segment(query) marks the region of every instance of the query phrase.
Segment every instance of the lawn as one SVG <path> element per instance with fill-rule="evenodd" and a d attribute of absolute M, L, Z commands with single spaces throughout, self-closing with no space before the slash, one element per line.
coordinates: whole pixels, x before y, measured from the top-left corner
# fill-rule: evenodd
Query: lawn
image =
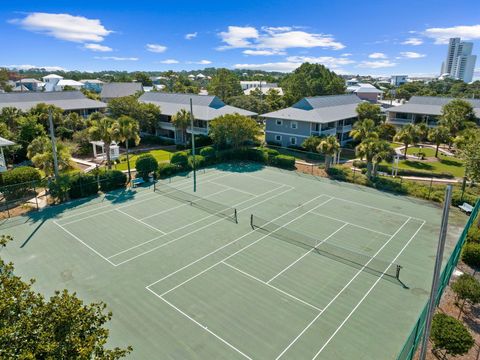
<path fill-rule="evenodd" d="M 438 160 L 440 161 L 430 162 L 418 160 L 401 160 L 399 163 L 399 168 L 408 170 L 437 173 L 450 173 L 456 177 L 464 177 L 464 169 L 463 162 L 457 158 L 449 157 L 443 157 Z M 391 170 L 391 164 L 384 162 L 381 164 L 388 166 Z"/>
<path fill-rule="evenodd" d="M 131 154 L 130 157 L 130 164 L 131 168 L 135 168 L 135 164 L 136 160 L 140 155 L 148 153 L 149 154 L 153 155 L 154 158 L 159 162 L 164 162 L 169 161 L 172 155 L 172 153 L 165 150 L 152 150 L 147 152 L 136 154 Z M 114 165 L 114 168 L 118 170 L 127 170 L 128 168 L 125 154 L 120 157 L 120 163 Z"/>

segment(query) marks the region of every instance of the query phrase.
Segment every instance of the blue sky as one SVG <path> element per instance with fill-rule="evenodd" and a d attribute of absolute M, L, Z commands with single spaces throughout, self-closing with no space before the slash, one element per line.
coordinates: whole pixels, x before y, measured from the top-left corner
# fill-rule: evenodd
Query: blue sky
<path fill-rule="evenodd" d="M 445 42 L 450 36 L 459 36 L 474 42 L 474 54 L 480 54 L 480 4 L 479 0 L 366 1 L 343 0 L 291 1 L 124 1 L 96 0 L 70 1 L 62 0 L 24 1 L 2 1 L 0 15 L 0 32 L 3 46 L 0 55 L 0 66 L 32 66 L 92 71 L 101 70 L 163 70 L 200 69 L 211 66 L 218 67 L 290 71 L 305 61 L 322 63 L 338 73 L 385 75 L 404 73 L 412 75 L 437 74 L 447 49 Z"/>

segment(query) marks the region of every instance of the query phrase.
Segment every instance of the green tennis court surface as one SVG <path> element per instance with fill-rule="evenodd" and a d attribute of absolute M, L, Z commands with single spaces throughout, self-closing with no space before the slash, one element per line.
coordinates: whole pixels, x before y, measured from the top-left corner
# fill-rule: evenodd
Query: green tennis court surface
<path fill-rule="evenodd" d="M 102 198 L 68 204 L 34 214 L 29 218 L 15 218 L 2 224 L 2 233 L 14 235 L 15 240 L 1 255 L 14 262 L 18 273 L 25 278 L 37 278 L 36 289 L 49 295 L 56 289 L 68 288 L 87 301 L 104 300 L 114 314 L 111 324 L 110 346 L 133 345 L 133 359 L 394 359 L 400 351 L 426 300 L 431 279 L 440 219 L 440 209 L 427 203 L 349 184 L 344 184 L 251 164 L 226 164 L 198 174 L 198 191 L 193 195 L 191 177 L 180 177 L 156 183 L 156 191 L 151 187 L 112 193 Z M 444 256 L 449 257 L 453 243 L 449 243 Z M 396 279 L 397 264 L 401 266 L 400 277 Z"/>

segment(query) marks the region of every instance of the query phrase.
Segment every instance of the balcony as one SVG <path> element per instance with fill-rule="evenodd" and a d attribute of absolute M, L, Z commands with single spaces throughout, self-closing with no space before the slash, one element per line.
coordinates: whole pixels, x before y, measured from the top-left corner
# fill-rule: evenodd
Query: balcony
<path fill-rule="evenodd" d="M 208 128 L 198 127 L 193 127 L 193 134 L 198 135 L 208 135 Z M 191 128 L 187 128 L 186 132 L 191 134 L 192 133 L 192 129 Z"/>
<path fill-rule="evenodd" d="M 337 131 L 337 128 L 330 128 L 328 129 L 322 129 L 321 133 L 320 131 L 320 136 L 323 136 L 336 135 Z"/>
<path fill-rule="evenodd" d="M 388 122 L 393 124 L 402 125 L 413 124 L 413 119 L 394 118 L 390 118 L 388 121 Z"/>
<path fill-rule="evenodd" d="M 337 133 L 343 133 L 350 132 L 352 129 L 352 125 L 347 125 L 343 126 L 339 126 L 337 129 Z"/>
<path fill-rule="evenodd" d="M 170 130 L 175 131 L 175 127 L 172 123 L 168 122 L 162 122 L 164 121 L 158 123 L 158 124 L 161 129 Z"/>

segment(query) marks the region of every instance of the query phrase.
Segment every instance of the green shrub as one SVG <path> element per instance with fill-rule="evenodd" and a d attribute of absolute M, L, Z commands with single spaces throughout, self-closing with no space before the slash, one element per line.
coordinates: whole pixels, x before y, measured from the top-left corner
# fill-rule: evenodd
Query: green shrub
<path fill-rule="evenodd" d="M 283 155 L 278 155 L 273 158 L 273 162 L 272 163 L 273 165 L 278 167 L 287 169 L 291 169 L 295 167 L 295 159 L 293 156 Z"/>
<path fill-rule="evenodd" d="M 74 199 L 91 196 L 98 193 L 98 182 L 95 176 L 87 174 L 79 173 L 70 176 L 70 184 L 69 195 L 70 199 Z"/>
<path fill-rule="evenodd" d="M 203 135 L 195 135 L 195 147 L 198 148 L 210 145 L 214 142 L 212 140 L 209 136 Z M 190 140 L 187 144 L 187 147 L 190 148 L 192 147 L 191 142 Z"/>
<path fill-rule="evenodd" d="M 196 166 L 196 170 L 205 166 L 205 158 L 201 155 L 196 155 L 195 158 Z M 189 156 L 188 159 L 188 164 L 189 168 L 193 169 L 193 156 Z"/>
<path fill-rule="evenodd" d="M 106 192 L 121 188 L 126 186 L 127 176 L 126 174 L 119 170 L 108 170 L 99 174 L 100 188 L 101 192 Z"/>
<path fill-rule="evenodd" d="M 184 151 L 180 151 L 173 154 L 170 160 L 170 163 L 175 165 L 183 169 L 187 169 L 188 165 L 188 156 L 189 158 L 188 152 Z"/>
<path fill-rule="evenodd" d="M 459 189 L 455 189 L 452 193 L 452 206 L 457 206 L 461 205 L 465 202 L 469 203 L 470 204 L 475 204 L 478 198 L 478 195 L 472 194 L 467 191 L 463 194 L 463 199 L 462 196 L 462 191 Z"/>
<path fill-rule="evenodd" d="M 3 173 L 1 177 L 2 181 L 1 186 L 5 186 L 22 183 L 35 181 L 39 181 L 41 178 L 40 172 L 35 168 L 28 166 L 20 166 L 8 171 Z"/>
<path fill-rule="evenodd" d="M 267 163 L 268 159 L 268 156 L 266 152 L 261 149 L 250 148 L 248 149 L 247 149 L 245 154 L 246 158 L 246 160 L 248 160 L 261 163 L 263 164 Z"/>
<path fill-rule="evenodd" d="M 199 154 L 205 158 L 205 162 L 208 164 L 211 164 L 215 162 L 216 156 L 216 151 L 213 147 L 209 146 L 202 148 L 199 153 Z"/>
<path fill-rule="evenodd" d="M 181 169 L 177 166 L 173 164 L 167 163 L 160 163 L 158 169 L 157 173 L 159 178 L 167 178 L 181 171 Z"/>
<path fill-rule="evenodd" d="M 468 232 L 467 235 L 467 242 L 478 243 L 480 243 L 480 228 L 476 226 L 477 220 L 475 220 Z"/>
<path fill-rule="evenodd" d="M 463 274 L 450 286 L 455 293 L 457 297 L 457 301 L 462 300 L 466 301 L 473 305 L 474 305 L 480 302 L 480 284 L 476 278 L 469 274 Z"/>
<path fill-rule="evenodd" d="M 71 188 L 71 183 L 69 175 L 60 175 L 57 179 L 50 182 L 49 185 L 49 193 L 51 197 L 56 201 L 61 202 L 66 201 Z"/>
<path fill-rule="evenodd" d="M 462 259 L 465 263 L 473 268 L 479 268 L 480 266 L 480 244 L 476 243 L 468 243 L 464 246 L 462 254 Z"/>
<path fill-rule="evenodd" d="M 443 350 L 448 354 L 450 354 L 454 356 L 466 354 L 474 344 L 474 339 L 463 324 L 458 320 L 452 317 L 442 313 L 436 313 L 433 318 L 431 332 L 431 339 L 433 342 L 433 351 Z"/>
<path fill-rule="evenodd" d="M 137 177 L 142 177 L 145 181 L 149 181 L 149 176 L 151 173 L 155 173 L 158 169 L 158 164 L 157 160 L 153 157 L 153 155 L 146 153 L 148 154 L 143 154 L 138 157 L 136 161 L 135 166 L 137 173 Z"/>
<path fill-rule="evenodd" d="M 174 140 L 167 139 L 161 138 L 157 136 L 153 135 L 142 135 L 141 138 L 141 143 L 144 144 L 164 145 L 172 145 L 174 144 Z"/>
<path fill-rule="evenodd" d="M 273 141 L 266 141 L 266 142 L 268 145 L 281 147 L 283 145 L 279 142 Z"/>

